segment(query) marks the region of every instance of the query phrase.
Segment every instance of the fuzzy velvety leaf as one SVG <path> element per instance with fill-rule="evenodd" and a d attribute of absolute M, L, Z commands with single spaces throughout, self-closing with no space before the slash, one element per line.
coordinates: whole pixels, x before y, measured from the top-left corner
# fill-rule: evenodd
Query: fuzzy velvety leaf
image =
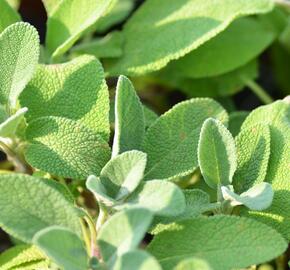
<path fill-rule="evenodd" d="M 290 177 L 289 163 L 290 157 L 290 127 L 289 123 L 290 115 L 290 103 L 286 99 L 277 101 L 269 105 L 263 106 L 253 111 L 246 119 L 242 127 L 242 131 L 251 127 L 255 127 L 259 124 L 269 125 L 270 129 L 271 144 L 269 164 L 265 180 L 271 184 L 275 192 L 273 202 L 270 208 L 262 212 L 248 211 L 248 213 L 243 213 L 264 222 L 274 227 L 290 241 L 290 228 L 289 226 L 290 218 L 289 214 L 290 210 L 290 202 L 289 198 L 290 194 L 290 185 L 289 181 Z"/>
<path fill-rule="evenodd" d="M 57 226 L 51 226 L 40 231 L 36 233 L 33 239 L 33 243 L 39 247 L 44 253 L 61 267 L 65 270 L 83 270 L 87 268 L 88 262 L 88 256 L 84 246 L 83 242 L 76 234 L 69 230 L 65 228 Z"/>
<path fill-rule="evenodd" d="M 99 61 L 92 56 L 82 56 L 64 64 L 50 65 L 39 65 L 36 73 L 22 94 L 20 98 L 21 105 L 30 108 L 26 116 L 28 121 L 30 121 L 36 118 L 46 116 L 56 116 L 65 117 L 80 122 L 95 132 L 101 134 L 106 141 L 109 137 L 109 102 L 108 91 L 104 76 L 104 71 Z"/>
<path fill-rule="evenodd" d="M 249 128 L 244 128 L 235 139 L 236 143 L 237 154 L 237 158 L 238 164 L 237 169 L 234 175 L 233 184 L 235 191 L 239 193 L 246 191 L 254 185 L 263 182 L 267 173 L 268 163 L 270 156 L 270 131 L 268 125 L 262 125 L 258 124 Z"/>
<path fill-rule="evenodd" d="M 229 124 L 228 128 L 231 133 L 234 137 L 238 135 L 240 131 L 240 129 L 244 121 L 249 114 L 249 112 L 247 111 L 236 111 L 229 114 Z M 237 150 L 239 150 L 238 148 Z"/>
<path fill-rule="evenodd" d="M 62 194 L 50 186 L 44 181 L 42 179 L 26 175 L 18 174 L 2 174 L 0 177 L 0 205 L 1 209 L 0 216 L 0 226 L 11 235 L 24 241 L 31 243 L 34 234 L 43 229 L 49 226 L 57 225 L 67 227 L 79 235 L 81 234 L 80 222 L 76 210 L 73 205 L 64 198 Z"/>
<path fill-rule="evenodd" d="M 130 207 L 140 207 L 145 208 L 151 210 L 155 214 L 161 216 L 175 216 L 180 214 L 184 211 L 185 207 L 185 199 L 183 194 L 181 190 L 174 184 L 170 182 L 162 180 L 151 180 L 140 184 L 136 190 L 127 198 L 123 205 L 117 206 L 116 209 L 120 209 Z"/>
<path fill-rule="evenodd" d="M 143 151 L 147 153 L 148 162 L 145 174 L 145 180 L 156 179 L 172 179 L 181 176 L 187 175 L 195 170 L 198 165 L 197 154 L 197 148 L 200 130 L 203 123 L 208 117 L 214 117 L 225 123 L 227 122 L 228 118 L 226 111 L 217 103 L 213 100 L 205 98 L 201 99 L 194 99 L 182 102 L 175 106 L 156 120 L 149 128 L 146 133 L 143 145 Z"/>
<path fill-rule="evenodd" d="M 175 270 L 212 270 L 212 269 L 207 262 L 201 259 L 197 258 L 189 258 L 191 259 L 186 259 L 180 262 L 174 269 Z"/>
<path fill-rule="evenodd" d="M 24 122 L 24 115 L 27 111 L 27 108 L 21 108 L 23 109 L 19 109 L 15 114 L 11 116 L 2 123 L 0 125 L 0 137 L 14 137 L 16 134 L 17 129 L 19 125 L 23 120 Z"/>
<path fill-rule="evenodd" d="M 133 150 L 134 151 L 129 151 L 119 155 L 109 161 L 102 170 L 100 176 L 101 181 L 107 191 L 108 195 L 117 200 L 124 198 L 134 191 L 139 184 L 143 177 L 146 164 L 146 154 L 139 151 Z"/>
<path fill-rule="evenodd" d="M 198 218 L 174 223 L 155 237 L 149 245 L 148 251 L 156 257 L 164 269 L 173 269 L 180 261 L 194 256 L 205 260 L 216 270 L 226 270 L 236 268 L 245 268 L 251 265 L 269 261 L 283 253 L 288 245 L 281 235 L 271 228 L 254 220 L 245 218 L 230 216 L 216 216 L 208 218 Z"/>
<path fill-rule="evenodd" d="M 245 192 L 239 195 L 233 192 L 232 190 L 227 187 L 221 187 L 222 192 L 224 200 L 229 200 L 232 206 L 243 205 L 244 205 L 250 209 L 260 211 L 268 208 L 271 204 L 273 200 L 273 197 L 274 193 L 270 184 L 268 183 L 260 183 L 255 185 L 251 188 Z"/>
<path fill-rule="evenodd" d="M 6 0 L 0 0 L 0 8 L 1 12 L 0 23 L 0 33 L 7 27 L 12 24 L 17 22 L 21 20 L 19 15 L 9 4 Z"/>
<path fill-rule="evenodd" d="M 100 38 L 96 38 L 90 41 L 81 43 L 80 45 L 76 46 L 72 49 L 73 54 L 88 54 L 93 55 L 97 58 L 113 58 L 121 56 L 123 51 L 122 49 L 123 41 L 123 36 L 118 32 L 110 32 L 109 34 L 104 37 Z"/>
<path fill-rule="evenodd" d="M 40 262 L 46 263 L 48 266 L 48 261 L 44 254 L 38 250 L 35 246 L 27 245 L 22 244 L 24 245 L 18 245 L 11 248 L 1 253 L 0 258 L 0 270 L 9 270 L 20 269 L 28 264 L 36 264 Z"/>
<path fill-rule="evenodd" d="M 52 57 L 57 57 L 65 53 L 82 35 L 85 31 L 89 28 L 102 16 L 108 12 L 113 5 L 116 0 L 101 0 L 97 1 L 93 0 L 63 0 L 58 6 L 52 14 L 48 17 L 47 27 L 46 44 L 49 51 L 52 55 Z"/>
<path fill-rule="evenodd" d="M 217 76 L 230 72 L 246 64 L 251 61 L 271 44 L 278 34 L 270 29 L 257 18 L 242 18 L 235 21 L 223 32 L 200 47 L 179 60 L 172 63 L 176 71 L 185 77 L 194 78 L 199 78 Z M 255 33 L 254 35 L 249 34 L 249 29 Z"/>
<path fill-rule="evenodd" d="M 119 257 L 118 258 L 112 270 L 122 270 L 126 269 L 127 270 L 137 270 L 135 269 L 142 270 L 149 270 L 147 269 L 154 270 L 162 270 L 161 267 L 155 258 L 146 252 L 142 250 L 134 250 L 126 253 Z"/>
<path fill-rule="evenodd" d="M 12 25 L 5 29 L 0 35 L 0 104 L 8 104 L 13 110 L 16 105 L 18 96 L 22 91 L 33 75 L 38 62 L 39 54 L 39 38 L 36 29 L 27 23 L 20 22 Z"/>
<path fill-rule="evenodd" d="M 137 95 L 131 82 L 125 76 L 120 76 L 117 86 L 115 102 L 115 131 L 112 154 L 113 157 L 120 153 L 130 150 L 139 150 L 143 141 L 145 130 L 145 121 L 143 108 L 138 96 Z"/>
<path fill-rule="evenodd" d="M 41 117 L 31 122 L 26 130 L 26 134 L 29 144 L 25 153 L 27 161 L 34 167 L 58 176 L 76 179 L 84 179 L 93 174 L 98 175 L 103 167 L 109 159 L 110 153 L 110 149 L 107 143 L 98 134 L 94 134 L 92 131 L 81 124 L 69 119 L 60 117 Z"/>
<path fill-rule="evenodd" d="M 237 165 L 235 143 L 233 137 L 224 125 L 215 119 L 209 118 L 204 123 L 201 130 L 199 142 L 198 147 L 198 157 L 200 169 L 204 179 L 209 186 L 213 188 L 224 185 L 229 185 L 232 181 L 233 176 Z"/>
<path fill-rule="evenodd" d="M 221 6 L 218 1 L 212 0 L 169 0 L 165 1 L 149 0 L 144 3 L 130 19 L 125 26 L 123 32 L 125 37 L 124 54 L 117 62 L 111 71 L 113 74 L 120 73 L 134 75 L 138 75 L 161 69 L 170 61 L 181 57 L 195 49 L 227 28 L 232 21 L 238 17 L 251 14 L 263 13 L 271 11 L 273 7 L 273 1 L 267 0 L 256 0 L 252 1 L 238 0 L 227 0 Z"/>
<path fill-rule="evenodd" d="M 119 256 L 138 247 L 150 225 L 152 221 L 153 217 L 150 211 L 145 209 L 139 208 L 132 208 L 118 213 L 111 217 L 102 227 L 98 234 L 97 241 L 103 259 L 110 265 L 114 263 Z M 121 227 L 121 233 L 119 232 Z"/>

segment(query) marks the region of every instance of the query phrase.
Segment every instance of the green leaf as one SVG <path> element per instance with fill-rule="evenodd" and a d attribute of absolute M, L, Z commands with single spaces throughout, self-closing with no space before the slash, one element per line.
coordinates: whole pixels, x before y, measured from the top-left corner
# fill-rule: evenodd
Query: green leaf
<path fill-rule="evenodd" d="M 145 120 L 145 127 L 147 128 L 151 126 L 158 118 L 158 116 L 154 111 L 147 107 L 148 106 L 143 105 L 144 114 Z"/>
<path fill-rule="evenodd" d="M 18 96 L 22 91 L 33 75 L 38 62 L 39 54 L 39 39 L 38 34 L 35 28 L 27 23 L 20 22 L 12 25 L 5 29 L 0 35 L 0 102 L 2 105 L 6 104 L 12 108 L 9 109 L 14 109 L 16 105 Z"/>
<path fill-rule="evenodd" d="M 232 181 L 233 176 L 237 165 L 235 143 L 233 137 L 224 125 L 215 119 L 209 118 L 204 123 L 201 130 L 199 143 L 198 148 L 198 157 L 200 169 L 204 179 L 209 186 L 213 188 L 224 185 L 229 185 Z"/>
<path fill-rule="evenodd" d="M 181 261 L 188 258 L 195 257 L 206 260 L 215 270 L 226 270 L 236 268 L 245 268 L 251 265 L 269 261 L 283 253 L 288 245 L 281 235 L 271 228 L 254 220 L 245 218 L 230 216 L 216 216 L 208 218 L 198 218 L 175 223 L 171 225 L 168 229 L 155 236 L 152 242 L 149 244 L 148 251 L 156 257 L 164 269 L 172 269 Z"/>
<path fill-rule="evenodd" d="M 268 183 L 260 183 L 255 185 L 251 188 L 245 192 L 239 195 L 233 192 L 230 188 L 226 187 L 221 187 L 222 192 L 224 200 L 229 200 L 232 206 L 243 205 L 244 205 L 250 209 L 260 211 L 266 209 L 272 204 L 274 193 L 270 184 Z"/>
<path fill-rule="evenodd" d="M 229 114 L 229 124 L 228 128 L 231 133 L 234 137 L 238 135 L 240 131 L 242 125 L 244 121 L 249 114 L 249 112 L 247 111 L 236 111 Z M 236 150 L 239 151 L 239 149 Z"/>
<path fill-rule="evenodd" d="M 222 75 L 205 78 L 201 78 L 195 79 L 185 77 L 181 74 L 177 74 L 175 67 L 172 65 L 170 65 L 156 74 L 156 78 L 157 82 L 168 87 L 175 88 L 179 89 L 190 97 L 206 97 L 227 96 L 232 95 L 240 91 L 246 85 L 245 80 L 251 80 L 255 79 L 258 75 L 258 64 L 255 60 L 239 68 L 228 73 L 222 74 Z M 190 69 L 190 66 L 187 67 Z"/>
<path fill-rule="evenodd" d="M 153 217 L 150 211 L 145 209 L 139 208 L 132 208 L 118 213 L 112 216 L 102 227 L 98 234 L 97 241 L 102 257 L 104 261 L 111 265 L 115 262 L 118 257 L 127 252 L 133 250 L 138 247 L 150 225 L 152 221 Z M 122 233 L 120 233 L 120 228 L 122 228 Z"/>
<path fill-rule="evenodd" d="M 102 0 L 98 1 L 92 0 L 63 0 L 58 6 L 56 10 L 50 14 L 48 19 L 47 26 L 46 45 L 49 51 L 53 58 L 57 58 L 66 52 L 82 35 L 87 29 L 94 25 L 97 20 L 112 8 L 115 0 Z"/>
<path fill-rule="evenodd" d="M 157 260 L 146 252 L 142 250 L 134 250 L 126 253 L 119 257 L 118 258 L 112 270 L 125 270 L 123 269 L 130 270 L 137 270 L 135 269 L 142 270 L 149 270 L 147 269 L 154 270 L 163 270 L 157 261 Z"/>
<path fill-rule="evenodd" d="M 111 32 L 104 37 L 100 38 L 96 38 L 91 41 L 81 43 L 81 44 L 76 46 L 72 49 L 72 53 L 77 55 L 82 54 L 88 54 L 93 55 L 97 58 L 113 58 L 121 56 L 123 52 L 122 48 L 123 42 L 123 37 L 120 32 Z"/>
<path fill-rule="evenodd" d="M 273 7 L 273 1 L 267 0 L 255 0 L 251 1 L 241 0 L 227 0 L 223 5 L 213 0 L 183 0 L 177 1 L 173 0 L 169 0 L 161 2 L 154 0 L 149 0 L 144 3 L 130 19 L 125 26 L 123 32 L 125 37 L 124 54 L 117 62 L 111 71 L 112 75 L 120 73 L 134 75 L 138 75 L 161 69 L 162 67 L 166 66 L 169 61 L 180 58 L 195 49 L 215 36 L 227 28 L 232 21 L 237 18 L 245 15 L 270 12 Z M 179 35 L 182 31 L 182 37 Z"/>
<path fill-rule="evenodd" d="M 36 73 L 20 97 L 20 101 L 21 105 L 29 108 L 29 112 L 26 115 L 28 122 L 36 118 L 46 116 L 54 116 L 65 117 L 79 122 L 93 131 L 102 135 L 105 140 L 108 140 L 110 131 L 109 128 L 109 104 L 108 89 L 105 81 L 103 69 L 99 61 L 92 56 L 81 56 L 67 63 L 55 65 L 39 65 Z"/>
<path fill-rule="evenodd" d="M 63 226 L 75 232 L 76 234 L 81 235 L 80 222 L 75 207 L 63 197 L 63 195 L 52 187 L 48 186 L 46 182 L 39 178 L 20 174 L 2 174 L 0 177 L 0 208 L 2 209 L 0 213 L 0 226 L 11 235 L 25 242 L 31 243 L 34 235 L 39 231 L 49 226 L 56 225 Z"/>
<path fill-rule="evenodd" d="M 180 262 L 174 269 L 175 270 L 212 270 L 212 269 L 208 264 L 207 262 L 201 259 L 197 258 L 189 258 L 191 259 L 186 259 Z"/>
<path fill-rule="evenodd" d="M 176 72 L 182 74 L 182 76 L 192 78 L 200 78 L 216 76 L 230 72 L 247 64 L 260 54 L 271 44 L 278 34 L 270 29 L 260 20 L 256 18 L 242 18 L 235 21 L 223 32 L 200 47 L 179 60 L 172 63 Z M 256 34 L 250 35 L 249 33 L 249 29 Z"/>
<path fill-rule="evenodd" d="M 151 180 L 140 184 L 136 190 L 127 198 L 123 205 L 117 206 L 116 205 L 116 209 L 121 209 L 129 207 L 139 207 L 148 209 L 157 215 L 162 216 L 175 216 L 180 214 L 184 211 L 185 207 L 185 199 L 183 194 L 181 190 L 173 183 L 162 180 Z"/>
<path fill-rule="evenodd" d="M 73 232 L 65 228 L 57 226 L 51 226 L 40 231 L 36 233 L 33 239 L 34 244 L 36 245 L 47 254 L 47 256 L 57 263 L 57 265 L 66 270 L 83 270 L 87 268 L 88 262 L 88 256 L 85 249 L 83 241 Z"/>
<path fill-rule="evenodd" d="M 111 27 L 125 20 L 134 7 L 134 0 L 118 0 L 117 2 L 109 13 L 103 17 L 99 19 L 97 23 L 96 24 L 96 28 L 97 32 L 104 32 L 108 31 Z"/>
<path fill-rule="evenodd" d="M 0 0 L 0 8 L 1 12 L 0 23 L 0 33 L 7 27 L 12 24 L 17 22 L 21 20 L 20 16 L 19 15 L 9 4 L 6 0 Z"/>
<path fill-rule="evenodd" d="M 156 223 L 168 224 L 169 223 L 182 220 L 198 217 L 199 216 L 203 213 L 212 209 L 212 204 L 210 203 L 210 199 L 209 195 L 205 192 L 201 190 L 197 189 L 185 189 L 187 190 L 183 190 L 183 191 L 185 198 L 185 207 L 184 211 L 177 215 L 172 217 L 158 217 Z M 154 234 L 159 231 L 161 225 L 157 225 L 157 226 L 153 231 Z"/>
<path fill-rule="evenodd" d="M 147 153 L 148 162 L 145 174 L 145 179 L 172 179 L 189 174 L 195 170 L 198 166 L 197 153 L 197 148 L 200 130 L 203 123 L 208 117 L 214 117 L 225 123 L 227 122 L 228 118 L 226 111 L 217 103 L 211 99 L 204 98 L 202 99 L 194 99 L 186 101 L 180 103 L 164 114 L 150 126 L 145 135 L 143 146 L 143 151 Z"/>
<path fill-rule="evenodd" d="M 270 131 L 267 125 L 258 124 L 249 128 L 244 128 L 235 139 L 237 152 L 237 160 L 238 164 L 237 169 L 234 175 L 233 182 L 234 189 L 239 193 L 246 191 L 254 185 L 260 183 L 264 181 L 266 176 L 270 154 Z"/>
<path fill-rule="evenodd" d="M 289 124 L 290 112 L 290 103 L 286 100 L 279 100 L 269 105 L 263 106 L 253 111 L 247 118 L 242 126 L 242 130 L 254 127 L 260 124 L 269 125 L 270 128 L 271 144 L 270 156 L 267 173 L 265 178 L 267 182 L 271 183 L 272 187 L 275 190 L 273 203 L 270 208 L 263 212 L 249 211 L 242 213 L 249 216 L 272 226 L 276 229 L 290 241 L 290 228 L 289 226 L 290 218 L 289 214 L 290 210 L 290 203 L 289 199 L 290 193 L 290 187 L 289 183 L 290 175 L 289 165 L 290 155 L 290 128 Z"/>
<path fill-rule="evenodd" d="M 0 125 L 0 137 L 15 137 L 17 129 L 20 124 L 20 123 L 24 121 L 24 115 L 27 111 L 28 110 L 25 106 L 24 108 L 19 109 L 15 114 L 11 116 L 2 123 Z"/>
<path fill-rule="evenodd" d="M 143 177 L 146 165 L 146 154 L 136 150 L 132 150 L 119 155 L 109 161 L 102 170 L 100 175 L 101 181 L 105 187 L 108 193 L 112 197 L 118 200 L 122 199 L 126 197 L 135 190 L 141 181 Z"/>
<path fill-rule="evenodd" d="M 0 258 L 0 270 L 9 270 L 21 268 L 21 266 L 25 266 L 25 265 L 30 263 L 35 264 L 39 262 L 47 262 L 47 259 L 42 252 L 40 252 L 35 246 L 27 245 L 22 244 L 24 245 L 18 245 L 11 248 L 1 253 Z"/>
<path fill-rule="evenodd" d="M 118 81 L 116 92 L 115 105 L 115 131 L 112 154 L 113 157 L 120 153 L 130 150 L 134 149 L 139 150 L 143 141 L 145 130 L 145 121 L 143 108 L 141 103 L 138 97 L 130 80 L 121 75 Z"/>
<path fill-rule="evenodd" d="M 58 117 L 40 117 L 33 121 L 31 121 L 26 131 L 26 136 L 29 143 L 25 155 L 29 164 L 36 168 L 58 176 L 76 179 L 84 179 L 93 174 L 98 175 L 103 167 L 109 159 L 110 153 L 110 149 L 107 143 L 98 134 L 94 134 L 90 129 L 75 121 L 66 118 Z"/>

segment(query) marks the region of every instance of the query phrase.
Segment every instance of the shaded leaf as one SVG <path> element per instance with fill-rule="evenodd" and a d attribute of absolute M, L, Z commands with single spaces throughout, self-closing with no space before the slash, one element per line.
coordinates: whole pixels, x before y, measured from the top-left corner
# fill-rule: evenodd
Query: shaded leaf
<path fill-rule="evenodd" d="M 29 143 L 25 155 L 28 162 L 30 164 L 34 167 L 58 176 L 76 179 L 84 179 L 93 174 L 98 175 L 103 167 L 109 159 L 110 153 L 110 149 L 107 143 L 98 134 L 94 134 L 91 130 L 79 123 L 69 119 L 60 117 L 40 117 L 30 123 L 26 131 L 27 139 Z"/>
<path fill-rule="evenodd" d="M 228 128 L 231 133 L 234 137 L 238 135 L 240 131 L 242 124 L 246 118 L 249 114 L 249 112 L 247 111 L 235 111 L 229 114 L 229 124 Z"/>
<path fill-rule="evenodd" d="M 85 249 L 84 244 L 80 238 L 76 234 L 69 230 L 65 228 L 57 226 L 51 226 L 40 231 L 36 233 L 33 239 L 34 244 L 41 248 L 45 253 L 49 257 L 65 270 L 83 270 L 87 268 L 88 260 L 88 256 Z"/>
<path fill-rule="evenodd" d="M 1 12 L 0 23 L 0 33 L 7 27 L 12 24 L 17 22 L 21 20 L 21 19 L 18 13 L 10 6 L 8 1 L 4 0 L 0 0 L 0 8 Z"/>

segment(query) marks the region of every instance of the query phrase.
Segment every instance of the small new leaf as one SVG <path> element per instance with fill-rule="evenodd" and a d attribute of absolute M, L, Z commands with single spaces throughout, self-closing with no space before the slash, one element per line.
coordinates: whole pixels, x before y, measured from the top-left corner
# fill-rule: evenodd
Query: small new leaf
<path fill-rule="evenodd" d="M 232 206 L 243 205 L 244 205 L 250 209 L 253 210 L 261 211 L 266 209 L 271 206 L 273 199 L 274 193 L 272 188 L 270 184 L 268 183 L 262 183 L 255 185 L 247 191 L 239 195 L 234 192 L 229 188 L 224 186 L 221 189 L 223 196 L 224 199 L 230 201 Z"/>
<path fill-rule="evenodd" d="M 233 176 L 236 169 L 236 152 L 234 140 L 232 136 L 225 126 L 217 120 L 210 118 L 205 121 L 202 127 L 198 147 L 198 157 L 200 169 L 205 181 L 210 187 L 215 188 L 219 186 L 225 185 L 229 185 L 232 181 Z"/>

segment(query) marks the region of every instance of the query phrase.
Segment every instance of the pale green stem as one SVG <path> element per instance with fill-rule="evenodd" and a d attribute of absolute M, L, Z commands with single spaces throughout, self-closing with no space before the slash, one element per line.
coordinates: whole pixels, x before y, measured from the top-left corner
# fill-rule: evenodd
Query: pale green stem
<path fill-rule="evenodd" d="M 98 218 L 96 224 L 96 229 L 97 233 L 98 233 L 102 226 L 105 222 L 107 220 L 108 214 L 106 209 L 100 202 L 99 207 L 99 213 Z"/>
<path fill-rule="evenodd" d="M 86 245 L 87 253 L 90 254 L 91 250 L 90 238 L 88 234 L 88 231 L 86 227 L 85 222 L 83 219 L 81 222 L 81 226 L 83 234 L 85 245 Z"/>
<path fill-rule="evenodd" d="M 91 256 L 94 256 L 96 248 L 96 242 L 97 234 L 95 226 L 93 221 L 89 216 L 85 216 L 84 218 L 88 226 L 90 234 L 90 252 Z"/>
<path fill-rule="evenodd" d="M 269 104 L 273 102 L 274 101 L 270 95 L 259 85 L 254 81 L 252 80 L 244 80 L 244 81 L 246 85 L 264 104 Z"/>

